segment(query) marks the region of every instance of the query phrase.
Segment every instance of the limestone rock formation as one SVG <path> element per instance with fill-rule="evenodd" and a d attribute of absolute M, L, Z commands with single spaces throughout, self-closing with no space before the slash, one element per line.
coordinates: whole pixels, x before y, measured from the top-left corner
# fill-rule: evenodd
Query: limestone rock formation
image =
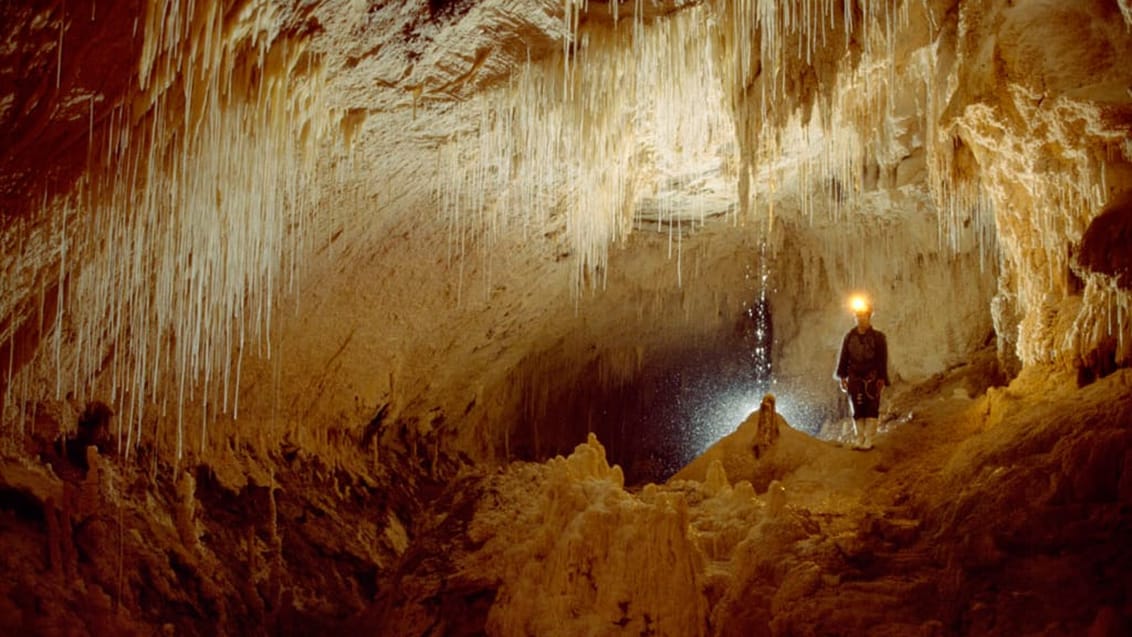
<path fill-rule="evenodd" d="M 938 635 L 1123 634 L 1130 625 L 1128 565 L 1130 304 L 1128 199 L 1132 186 L 1132 8 L 1126 0 L 645 0 L 640 2 L 565 0 L 13 0 L 0 4 L 0 547 L 0 631 L 36 634 L 324 634 L 347 630 L 395 634 Z M 829 372 L 848 319 L 844 298 L 867 290 L 892 351 L 878 450 L 864 454 L 832 444 L 846 409 Z M 744 321 L 757 302 L 773 309 L 773 335 L 756 380 Z"/>

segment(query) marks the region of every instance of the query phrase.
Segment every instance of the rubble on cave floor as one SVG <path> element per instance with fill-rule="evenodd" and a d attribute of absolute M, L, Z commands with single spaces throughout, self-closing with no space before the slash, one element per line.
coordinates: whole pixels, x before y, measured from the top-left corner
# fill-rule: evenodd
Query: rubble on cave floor
<path fill-rule="evenodd" d="M 892 421 L 872 452 L 856 451 L 796 432 L 779 419 L 775 444 L 758 451 L 758 413 L 667 483 L 626 490 L 596 438 L 578 446 L 573 455 L 541 464 L 519 463 L 484 479 L 466 506 L 476 511 L 456 529 L 441 521 L 425 534 L 451 567 L 445 577 L 420 577 L 420 567 L 409 565 L 391 585 L 399 604 L 386 610 L 381 619 L 404 629 L 428 616 L 442 624 L 456 619 L 428 613 L 429 602 L 447 590 L 474 591 L 477 599 L 492 599 L 458 620 L 494 635 L 634 634 L 649 630 L 666 635 L 718 634 L 1067 635 L 1127 627 L 1127 579 L 1120 576 L 1132 563 L 1121 530 L 1131 522 L 1132 473 L 1124 459 L 1132 447 L 1132 371 L 1126 369 L 1082 390 L 1059 375 L 1038 369 L 975 397 L 954 387 L 966 383 L 961 370 L 901 397 L 901 405 L 914 405 L 913 417 Z M 1073 585 L 1072 604 L 1058 603 Z"/>
<path fill-rule="evenodd" d="M 376 630 L 384 634 L 513 635 L 539 634 L 778 635 L 790 634 L 883 635 L 1116 635 L 1129 626 L 1127 529 L 1132 521 L 1132 433 L 1132 371 L 1125 368 L 1080 389 L 1066 376 L 1038 369 L 977 395 L 958 390 L 964 369 L 893 398 L 893 411 L 914 416 L 890 421 L 874 450 L 864 453 L 811 437 L 756 412 L 725 440 L 666 483 L 626 488 L 623 475 L 592 436 L 569 455 L 541 463 L 517 462 L 493 472 L 470 468 L 427 503 L 388 476 L 371 483 L 308 459 L 277 459 L 272 485 L 227 485 L 204 470 L 171 482 L 124 470 L 111 455 L 88 454 L 86 472 L 62 479 L 51 469 L 6 457 L 0 465 L 0 534 L 5 545 L 0 625 L 11 630 L 72 628 L 126 634 L 227 632 Z"/>

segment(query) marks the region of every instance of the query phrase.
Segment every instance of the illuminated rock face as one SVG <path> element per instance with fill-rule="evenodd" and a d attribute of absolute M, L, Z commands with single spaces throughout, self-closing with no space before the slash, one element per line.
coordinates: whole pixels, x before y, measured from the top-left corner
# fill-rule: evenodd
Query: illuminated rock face
<path fill-rule="evenodd" d="M 659 2 L 637 17 L 622 3 L 492 0 L 480 2 L 246 2 L 235 8 L 207 2 L 105 1 L 52 6 L 13 1 L 0 8 L 6 43 L 0 49 L 0 425 L 5 447 L 46 449 L 57 434 L 82 435 L 82 413 L 97 400 L 113 410 L 103 448 L 128 458 L 258 476 L 250 482 L 270 493 L 273 473 L 256 460 L 294 449 L 355 471 L 414 472 L 422 481 L 446 478 L 459 461 L 481 466 L 567 453 L 593 430 L 632 479 L 668 476 L 679 458 L 640 450 L 657 420 L 627 421 L 628 413 L 696 398 L 727 409 L 667 425 L 692 431 L 687 456 L 733 428 L 762 397 L 748 386 L 740 321 L 764 286 L 774 312 L 777 410 L 798 428 L 816 432 L 837 417 L 841 399 L 830 376 L 838 342 L 852 321 L 843 304 L 851 291 L 868 291 L 891 346 L 893 380 L 908 387 L 954 367 L 993 342 L 1003 378 L 1025 367 L 1080 368 L 1089 381 L 1131 360 L 1125 202 L 1132 187 L 1132 16 L 1126 2 Z M 387 564 L 403 552 L 396 523 L 382 523 L 386 546 L 374 560 Z M 499 602 L 527 617 L 542 612 L 514 595 Z M 804 592 L 814 582 L 802 559 L 791 580 Z M 501 633 L 528 627 L 491 616 Z M 563 596 L 579 595 L 574 582 L 559 582 Z M 539 575 L 515 572 L 509 583 Z"/>
<path fill-rule="evenodd" d="M 971 63 L 960 68 L 961 86 L 969 86 L 950 108 L 956 133 L 971 150 L 980 168 L 980 178 L 994 197 L 1003 270 L 996 312 L 998 322 L 1017 320 L 1016 351 L 1023 363 L 1063 362 L 1086 354 L 1113 336 L 1125 343 L 1127 303 L 1111 277 L 1085 275 L 1082 284 L 1070 271 L 1084 231 L 1106 205 L 1125 196 L 1129 189 L 1129 135 L 1128 72 L 1115 56 L 1129 49 L 1128 32 L 1115 7 L 1097 5 L 1069 8 L 1038 3 L 1026 3 L 1005 10 L 991 45 L 970 52 Z M 1127 361 L 1127 345 L 1121 345 L 1119 357 Z M 1038 25 L 1059 25 L 1053 32 Z"/>
<path fill-rule="evenodd" d="M 848 320 L 840 304 L 851 290 L 873 293 L 899 379 L 921 380 L 961 360 L 993 333 L 1005 374 L 1025 363 L 1079 364 L 1101 347 L 1126 362 L 1126 295 L 1104 271 L 1073 273 L 1074 255 L 1088 222 L 1129 186 L 1127 24 L 1119 8 L 1100 3 L 1066 9 L 1039 2 L 1017 4 L 913 3 L 875 7 L 708 3 L 654 4 L 637 18 L 616 6 L 499 1 L 479 3 L 253 3 L 229 14 L 210 4 L 116 2 L 81 10 L 5 8 L 16 29 L 4 57 L 5 192 L 3 330 L 5 422 L 19 429 L 38 398 L 101 399 L 114 406 L 125 447 L 153 439 L 179 456 L 253 429 L 263 441 L 381 440 L 363 429 L 380 410 L 409 437 L 484 459 L 571 449 L 579 432 L 568 424 L 535 425 L 564 386 L 606 394 L 691 346 L 738 347 L 727 335 L 756 296 L 759 245 L 769 245 L 768 295 L 776 312 L 776 373 L 798 400 L 826 413 L 837 401 L 827 377 L 831 353 Z M 49 161 L 49 134 L 71 140 Z"/>

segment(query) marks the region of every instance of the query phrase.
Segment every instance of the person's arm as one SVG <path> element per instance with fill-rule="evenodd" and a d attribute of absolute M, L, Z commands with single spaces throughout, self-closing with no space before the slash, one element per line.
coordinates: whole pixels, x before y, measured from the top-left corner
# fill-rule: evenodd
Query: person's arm
<path fill-rule="evenodd" d="M 882 388 L 891 384 L 888 373 L 888 351 L 886 338 L 883 333 L 878 332 L 879 338 L 878 357 L 877 366 L 878 364 L 877 377 L 883 384 Z"/>
<path fill-rule="evenodd" d="M 838 358 L 837 365 L 835 371 L 834 378 L 838 380 L 842 389 L 846 389 L 848 370 L 848 361 L 847 348 L 849 335 L 847 334 L 843 339 Z"/>

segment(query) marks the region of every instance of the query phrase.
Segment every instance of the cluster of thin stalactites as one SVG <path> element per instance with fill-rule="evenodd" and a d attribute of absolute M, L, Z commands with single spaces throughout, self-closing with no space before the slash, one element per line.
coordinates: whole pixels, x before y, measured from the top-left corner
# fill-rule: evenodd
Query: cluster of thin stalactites
<path fill-rule="evenodd" d="M 550 226 L 563 228 L 581 281 L 601 281 L 610 245 L 634 231 L 635 202 L 679 183 L 716 188 L 739 199 L 725 214 L 737 225 L 746 215 L 769 227 L 786 193 L 806 218 L 848 216 L 870 165 L 893 171 L 910 136 L 922 136 L 930 189 L 938 205 L 940 251 L 980 250 L 989 268 L 995 260 L 995 211 L 976 175 L 959 174 L 950 138 L 940 139 L 938 123 L 956 77 L 941 66 L 930 38 L 896 77 L 898 45 L 913 11 L 926 11 L 929 25 L 943 18 L 915 0 L 855 3 L 830 0 L 728 0 L 683 8 L 660 20 L 627 19 L 579 31 L 586 2 L 563 0 L 567 34 L 558 58 L 520 64 L 505 85 L 452 107 L 463 120 L 480 122 L 472 135 L 454 136 L 437 150 L 435 200 L 450 229 L 453 258 L 473 245 L 490 252 L 494 236 L 517 231 L 538 237 Z M 245 354 L 270 354 L 270 322 L 279 294 L 292 292 L 307 248 L 305 227 L 317 224 L 318 182 L 311 177 L 329 117 L 321 100 L 324 72 L 301 40 L 282 32 L 275 3 L 252 3 L 235 17 L 205 3 L 151 1 L 140 27 L 144 41 L 137 83 L 139 99 L 109 117 L 92 169 L 74 191 L 44 204 L 52 220 L 46 240 L 58 277 L 56 313 L 32 363 L 10 373 L 4 419 L 22 431 L 45 379 L 56 399 L 103 397 L 118 407 L 118 437 L 125 450 L 152 434 L 143 424 L 174 423 L 177 455 L 183 452 L 187 428 L 198 422 L 193 439 L 203 446 L 209 421 L 238 413 L 240 362 Z M 797 104 L 790 79 L 852 34 L 864 45 L 853 55 L 837 53 L 832 81 Z M 703 223 L 716 209 L 661 206 L 652 212 L 678 245 L 682 224 Z M 1085 173 L 1065 177 L 1062 205 L 1088 207 L 1094 191 Z M 896 90 L 911 81 L 923 107 L 915 121 L 897 110 Z M 30 244 L 11 265 L 18 274 L 41 261 Z M 1125 313 L 1115 319 L 1122 334 Z"/>

